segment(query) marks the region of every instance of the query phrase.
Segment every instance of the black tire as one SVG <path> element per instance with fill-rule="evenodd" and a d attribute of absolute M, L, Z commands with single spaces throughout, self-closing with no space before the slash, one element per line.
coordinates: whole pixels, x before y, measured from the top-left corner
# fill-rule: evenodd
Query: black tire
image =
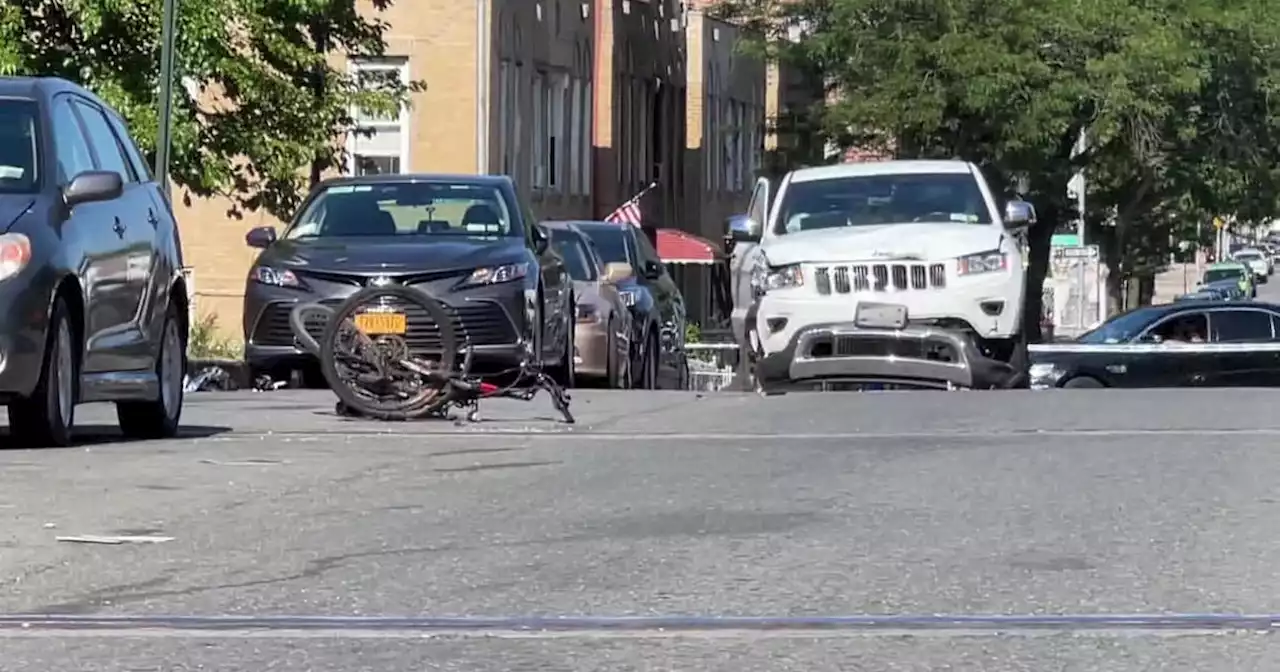
<path fill-rule="evenodd" d="M 186 340 L 181 329 L 181 318 L 176 305 L 169 304 L 161 334 L 161 341 L 155 365 L 158 388 L 158 399 L 145 402 L 121 402 L 116 404 L 117 416 L 122 433 L 128 438 L 145 440 L 171 438 L 178 433 L 183 408 L 185 379 L 187 372 Z"/>
<path fill-rule="evenodd" d="M 55 301 L 49 327 L 40 377 L 31 396 L 11 403 L 8 408 L 10 432 L 15 444 L 31 447 L 65 447 L 71 444 L 79 374 L 80 350 L 74 331 L 71 327 L 67 305 L 60 296 Z"/>
<path fill-rule="evenodd" d="M 366 288 L 349 297 L 335 309 L 320 340 L 321 350 L 320 362 L 323 375 L 343 405 L 361 416 L 383 420 L 404 420 L 424 416 L 447 405 L 451 398 L 451 389 L 446 388 L 435 393 L 416 396 L 407 400 L 386 401 L 363 395 L 348 385 L 338 371 L 335 355 L 335 345 L 339 337 L 346 333 L 344 325 L 365 305 L 381 299 L 388 299 L 402 306 L 409 305 L 421 309 L 438 328 L 440 337 L 440 359 L 443 375 L 449 375 L 456 372 L 458 365 L 458 340 L 450 311 L 436 298 L 416 288 L 400 286 Z"/>
<path fill-rule="evenodd" d="M 1103 383 L 1095 378 L 1088 376 L 1082 376 L 1069 379 L 1061 387 L 1067 389 L 1099 389 L 1107 387 Z"/>
<path fill-rule="evenodd" d="M 659 371 L 659 356 L 656 333 L 651 329 L 646 337 L 643 351 L 641 377 L 638 382 L 638 389 L 651 390 L 660 389 L 658 377 Z"/>
<path fill-rule="evenodd" d="M 576 316 L 571 312 L 567 319 L 568 331 L 565 341 L 564 351 L 561 356 L 560 362 L 548 368 L 547 372 L 556 383 L 563 388 L 568 389 L 573 388 L 576 382 L 575 344 L 576 334 Z M 574 298 L 571 294 L 569 303 L 571 307 L 576 305 Z"/>
<path fill-rule="evenodd" d="M 627 389 L 628 383 L 626 379 L 628 367 L 624 367 L 622 359 L 617 351 L 618 345 L 616 338 L 616 323 L 611 319 L 606 326 L 607 333 L 606 346 L 608 352 L 606 370 L 606 389 Z"/>

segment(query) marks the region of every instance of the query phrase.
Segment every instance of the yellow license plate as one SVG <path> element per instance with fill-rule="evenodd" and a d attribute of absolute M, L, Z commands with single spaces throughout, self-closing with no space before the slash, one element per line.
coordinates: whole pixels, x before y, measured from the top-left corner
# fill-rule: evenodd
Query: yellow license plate
<path fill-rule="evenodd" d="M 407 317 L 404 313 L 384 312 L 372 312 L 359 314 L 354 317 L 355 325 L 359 330 L 367 335 L 404 335 L 407 331 Z"/>

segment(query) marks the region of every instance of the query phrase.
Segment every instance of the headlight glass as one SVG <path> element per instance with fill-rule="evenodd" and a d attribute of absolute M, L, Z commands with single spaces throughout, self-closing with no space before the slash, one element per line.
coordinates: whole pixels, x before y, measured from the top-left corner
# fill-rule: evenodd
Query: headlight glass
<path fill-rule="evenodd" d="M 1036 363 L 1029 366 L 1029 375 L 1033 383 L 1046 384 L 1052 384 L 1057 382 L 1065 372 L 1052 363 Z"/>
<path fill-rule="evenodd" d="M 524 278 L 528 273 L 529 263 L 517 263 L 476 269 L 464 284 L 473 285 L 483 285 L 504 283 Z"/>
<path fill-rule="evenodd" d="M 772 268 L 768 271 L 765 280 L 765 287 L 767 291 L 804 286 L 804 277 L 801 267 L 797 264 L 792 265 Z"/>
<path fill-rule="evenodd" d="M 18 274 L 30 262 L 31 256 L 30 238 L 22 234 L 12 233 L 0 235 L 0 282 Z"/>
<path fill-rule="evenodd" d="M 300 279 L 291 271 L 287 269 L 279 269 L 266 266 L 257 266 L 252 269 L 251 274 L 251 278 L 256 282 L 263 284 L 282 287 L 297 288 L 301 288 L 305 286 Z"/>
<path fill-rule="evenodd" d="M 957 272 L 962 276 L 1005 271 L 1008 267 L 1008 261 L 1007 254 L 998 250 L 962 256 L 958 259 Z"/>

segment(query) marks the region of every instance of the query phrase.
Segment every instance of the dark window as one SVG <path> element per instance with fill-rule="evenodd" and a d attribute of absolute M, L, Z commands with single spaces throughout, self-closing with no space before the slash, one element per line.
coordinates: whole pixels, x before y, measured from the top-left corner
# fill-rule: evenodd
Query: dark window
<path fill-rule="evenodd" d="M 782 195 L 774 231 L 777 235 L 817 229 L 919 222 L 935 222 L 981 225 L 991 225 L 992 218 L 975 176 L 965 172 L 851 176 L 790 182 Z"/>
<path fill-rule="evenodd" d="M 125 182 L 137 181 L 133 170 L 126 160 L 118 140 L 100 109 L 95 106 L 77 102 L 77 106 L 91 145 L 99 159 L 99 169 L 118 173 Z"/>
<path fill-rule="evenodd" d="M 1211 320 L 1217 342 L 1243 342 L 1270 341 L 1274 337 L 1270 314 L 1266 312 L 1257 310 L 1231 310 L 1212 313 Z"/>
<path fill-rule="evenodd" d="M 396 156 L 378 156 L 356 155 L 355 160 L 356 175 L 379 175 L 396 174 L 400 172 L 400 159 Z"/>
<path fill-rule="evenodd" d="M 1149 332 L 1149 336 L 1158 336 L 1160 340 L 1168 342 L 1201 343 L 1208 341 L 1208 322 L 1206 316 L 1202 313 L 1184 313 L 1164 320 Z M 1156 340 L 1147 338 L 1143 340 Z"/>
<path fill-rule="evenodd" d="M 88 144 L 78 119 L 65 98 L 56 99 L 51 112 L 56 158 L 58 165 L 58 183 L 64 185 L 77 175 L 95 168 Z"/>
<path fill-rule="evenodd" d="M 38 108 L 34 101 L 6 99 L 0 101 L 0 193 L 31 193 L 38 188 Z"/>
<path fill-rule="evenodd" d="M 634 267 L 638 266 L 635 251 L 629 241 L 629 237 L 625 231 L 620 228 L 610 228 L 600 227 L 591 229 L 588 234 L 595 246 L 603 263 L 628 263 Z"/>
<path fill-rule="evenodd" d="M 578 236 L 570 232 L 561 230 L 553 230 L 551 236 L 554 247 L 563 259 L 570 276 L 574 281 L 594 281 L 599 277 L 591 256 L 584 243 Z"/>

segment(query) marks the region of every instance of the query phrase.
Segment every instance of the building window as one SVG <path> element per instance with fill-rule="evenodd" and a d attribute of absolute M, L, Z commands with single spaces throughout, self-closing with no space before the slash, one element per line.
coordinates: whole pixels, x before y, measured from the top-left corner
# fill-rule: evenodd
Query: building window
<path fill-rule="evenodd" d="M 721 106 L 722 124 L 722 161 L 721 168 L 722 180 L 721 185 L 723 191 L 733 191 L 734 173 L 733 149 L 736 130 L 733 125 L 733 112 L 734 104 L 732 100 L 726 99 Z"/>
<path fill-rule="evenodd" d="M 397 114 L 382 114 L 358 108 L 351 111 L 356 132 L 347 134 L 348 173 L 358 175 L 410 172 L 409 149 L 409 121 L 407 109 L 403 105 Z M 380 82 L 395 81 L 408 84 L 410 80 L 408 58 L 380 58 L 382 59 L 352 61 L 348 67 L 361 86 L 378 87 Z"/>
<path fill-rule="evenodd" d="M 583 141 L 583 132 L 582 121 L 584 110 L 582 104 L 584 89 L 582 80 L 575 76 L 571 81 L 571 85 L 569 108 L 569 148 L 568 146 L 569 193 L 573 195 L 580 195 L 584 193 L 583 189 L 582 160 L 581 145 Z"/>
<path fill-rule="evenodd" d="M 514 145 L 513 141 L 515 100 L 514 89 L 515 80 L 512 63 L 504 58 L 499 65 L 499 82 L 498 95 L 499 117 L 500 173 L 506 175 L 512 175 L 514 167 Z"/>
<path fill-rule="evenodd" d="M 550 123 L 546 98 L 548 94 L 548 85 L 546 73 L 537 70 L 533 79 L 533 165 L 532 186 L 536 189 L 545 189 L 548 184 L 548 175 L 547 166 L 549 130 Z"/>

